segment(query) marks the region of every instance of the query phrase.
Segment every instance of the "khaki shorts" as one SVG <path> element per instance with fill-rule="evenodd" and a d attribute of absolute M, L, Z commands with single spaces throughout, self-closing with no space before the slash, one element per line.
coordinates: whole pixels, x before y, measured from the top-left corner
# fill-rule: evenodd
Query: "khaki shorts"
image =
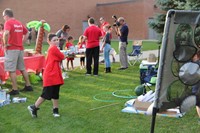
<path fill-rule="evenodd" d="M 6 50 L 5 53 L 5 59 L 4 66 L 5 70 L 11 72 L 15 72 L 16 70 L 17 69 L 21 71 L 25 70 L 24 59 L 23 60 L 24 55 L 24 51 L 20 50 Z"/>

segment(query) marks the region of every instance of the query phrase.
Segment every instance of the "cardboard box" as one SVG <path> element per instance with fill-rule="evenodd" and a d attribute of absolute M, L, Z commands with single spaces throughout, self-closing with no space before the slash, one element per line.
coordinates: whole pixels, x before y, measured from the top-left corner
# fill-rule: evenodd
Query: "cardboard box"
<path fill-rule="evenodd" d="M 136 98 L 134 105 L 133 103 L 134 108 L 138 110 L 147 111 L 148 107 L 153 103 L 151 102 L 144 102 L 138 101 Z"/>

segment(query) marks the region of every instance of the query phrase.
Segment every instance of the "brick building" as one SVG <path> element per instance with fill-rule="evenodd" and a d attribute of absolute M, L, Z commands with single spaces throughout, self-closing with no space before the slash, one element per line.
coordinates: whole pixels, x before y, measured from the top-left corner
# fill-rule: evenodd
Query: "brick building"
<path fill-rule="evenodd" d="M 83 33 L 83 31 L 86 25 L 87 15 L 92 16 L 98 20 L 102 15 L 109 23 L 113 23 L 114 20 L 110 17 L 114 14 L 119 17 L 119 16 L 123 16 L 126 20 L 126 21 L 129 26 L 130 30 L 129 39 L 155 39 L 154 32 L 148 28 L 148 19 L 152 17 L 158 10 L 154 4 L 156 0 L 86 0 L 88 1 L 82 0 L 24 0 L 0 0 L 0 14 L 5 8 L 9 8 L 13 9 L 15 17 L 20 20 L 25 24 L 30 21 L 34 20 L 38 20 L 45 19 L 51 26 L 52 32 L 56 32 L 62 25 L 66 24 L 70 25 L 71 29 L 70 34 L 76 38 Z M 2 17 L 0 17 L 0 23 L 4 22 Z"/>

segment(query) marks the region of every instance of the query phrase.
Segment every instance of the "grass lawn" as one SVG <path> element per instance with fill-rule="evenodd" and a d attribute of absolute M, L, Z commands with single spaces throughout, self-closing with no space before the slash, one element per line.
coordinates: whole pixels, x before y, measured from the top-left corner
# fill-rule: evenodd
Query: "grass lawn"
<path fill-rule="evenodd" d="M 84 76 L 85 70 L 76 69 L 68 73 L 71 78 L 65 79 L 65 84 L 61 87 L 60 98 L 60 110 L 61 118 L 53 118 L 52 113 L 52 104 L 50 101 L 46 101 L 40 108 L 38 112 L 38 118 L 32 119 L 27 109 L 27 105 L 33 104 L 41 93 L 42 87 L 42 83 L 34 84 L 34 92 L 20 93 L 19 97 L 27 97 L 28 99 L 26 103 L 15 104 L 11 104 L 0 108 L 0 133 L 148 133 L 150 130 L 151 117 L 142 115 L 124 113 L 120 112 L 123 108 L 125 103 L 128 99 L 117 98 L 107 93 L 119 90 L 130 89 L 132 90 L 139 84 L 139 75 L 138 64 L 124 71 L 118 71 L 119 63 L 112 64 L 112 74 L 103 74 L 103 65 L 100 65 L 100 77 Z M 197 122 L 197 115 L 195 109 L 193 109 L 188 113 L 182 119 L 162 117 L 157 116 L 155 132 L 158 133 L 198 133 L 200 130 L 200 126 Z M 106 100 L 115 100 L 111 102 L 102 102 L 92 99 L 97 94 L 105 94 L 103 95 L 99 95 L 98 98 Z M 95 108 L 116 103 L 116 105 L 94 110 L 90 110 Z M 9 80 L 4 87 L 11 87 Z M 130 91 L 125 93 L 127 94 L 134 95 L 134 91 Z M 22 88 L 24 84 L 19 81 L 19 88 Z"/>

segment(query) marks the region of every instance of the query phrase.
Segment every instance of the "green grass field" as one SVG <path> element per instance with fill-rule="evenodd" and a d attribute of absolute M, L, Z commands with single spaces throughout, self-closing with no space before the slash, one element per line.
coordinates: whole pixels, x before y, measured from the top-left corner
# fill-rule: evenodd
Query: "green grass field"
<path fill-rule="evenodd" d="M 34 103 L 42 91 L 42 81 L 37 84 L 33 84 L 34 92 L 20 93 L 19 97 L 28 97 L 27 103 L 11 104 L 0 108 L 0 133 L 146 133 L 150 132 L 151 117 L 142 115 L 123 113 L 121 111 L 124 107 L 124 103 L 129 99 L 118 98 L 111 95 L 112 92 L 118 90 L 130 90 L 118 95 L 135 95 L 133 90 L 139 83 L 139 64 L 130 67 L 124 71 L 118 71 L 119 63 L 114 63 L 112 66 L 112 73 L 108 74 L 104 74 L 104 66 L 100 64 L 99 77 L 89 76 L 84 75 L 85 71 L 78 68 L 72 71 L 68 72 L 70 78 L 65 79 L 65 84 L 61 87 L 60 96 L 60 110 L 61 118 L 54 118 L 52 114 L 52 103 L 48 101 L 41 105 L 40 109 L 38 112 L 38 118 L 33 119 L 27 110 L 27 106 Z M 194 108 L 182 118 L 178 119 L 177 118 L 157 117 L 156 122 L 155 133 L 198 133 L 200 130 L 200 126 L 197 122 L 197 116 L 195 108 Z M 157 49 L 158 45 L 154 42 L 147 42 L 149 41 L 143 43 L 143 50 L 150 50 Z M 19 90 L 23 88 L 24 84 L 19 78 L 18 82 Z M 7 88 L 11 88 L 11 84 L 8 79 L 7 83 L 2 87 Z M 43 52 L 47 50 L 48 44 L 43 44 Z M 118 41 L 112 43 L 112 46 L 116 46 L 116 51 L 118 46 Z M 113 106 L 98 109 L 98 107 L 106 106 L 112 104 Z M 30 46 L 25 46 L 25 48 L 34 48 L 33 44 Z M 94 99 L 95 94 L 97 97 L 100 101 Z M 128 47 L 131 47 L 131 41 Z"/>
<path fill-rule="evenodd" d="M 27 109 L 27 105 L 33 104 L 41 93 L 42 89 L 42 83 L 33 84 L 34 92 L 20 93 L 19 97 L 28 97 L 27 103 L 11 104 L 0 108 L 0 133 L 147 133 L 150 131 L 151 117 L 142 115 L 123 113 L 120 111 L 124 108 L 124 103 L 129 99 L 116 98 L 109 93 L 118 90 L 122 90 L 129 89 L 129 91 L 120 95 L 134 95 L 133 89 L 139 84 L 139 72 L 138 65 L 129 67 L 126 71 L 118 71 L 119 63 L 112 64 L 112 73 L 108 74 L 103 73 L 103 65 L 100 65 L 100 76 L 98 77 L 84 75 L 85 71 L 77 68 L 73 71 L 68 72 L 70 78 L 65 79 L 65 84 L 61 87 L 60 96 L 60 110 L 61 118 L 54 118 L 52 115 L 52 103 L 48 101 L 41 105 L 40 109 L 38 112 L 38 118 L 34 119 L 31 117 Z M 197 122 L 197 115 L 194 108 L 182 118 L 178 119 L 177 118 L 157 117 L 156 124 L 155 133 L 198 133 L 200 130 L 200 126 Z M 103 100 L 107 100 L 107 102 L 96 101 L 93 97 L 98 94 L 102 94 L 96 98 Z M 110 104 L 117 104 L 112 106 L 93 110 L 92 109 Z M 3 88 L 10 88 L 11 86 L 9 80 Z M 20 90 L 23 87 L 24 83 L 19 81 L 18 81 Z"/>

